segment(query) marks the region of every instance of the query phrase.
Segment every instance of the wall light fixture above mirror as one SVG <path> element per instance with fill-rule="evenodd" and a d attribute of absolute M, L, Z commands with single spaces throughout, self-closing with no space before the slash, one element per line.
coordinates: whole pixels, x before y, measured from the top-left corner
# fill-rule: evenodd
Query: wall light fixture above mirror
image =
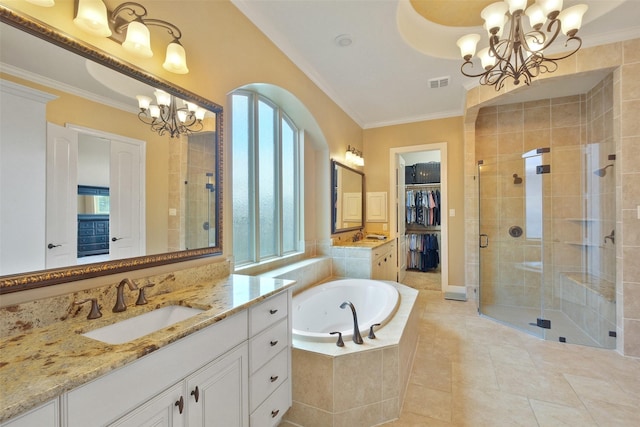
<path fill-rule="evenodd" d="M 140 57 L 149 58 L 153 56 L 151 45 L 149 25 L 163 28 L 171 37 L 171 42 L 167 45 L 166 56 L 162 67 L 170 72 L 178 74 L 185 74 L 189 72 L 186 62 L 186 52 L 180 41 L 182 34 L 181 30 L 173 24 L 164 20 L 149 18 L 147 9 L 143 5 L 133 2 L 126 2 L 109 11 L 103 0 L 76 0 L 76 14 L 73 20 L 74 24 L 86 32 L 99 37 L 107 37 L 121 44 L 125 50 Z M 54 0 L 29 0 L 34 4 L 46 7 L 54 6 Z"/>

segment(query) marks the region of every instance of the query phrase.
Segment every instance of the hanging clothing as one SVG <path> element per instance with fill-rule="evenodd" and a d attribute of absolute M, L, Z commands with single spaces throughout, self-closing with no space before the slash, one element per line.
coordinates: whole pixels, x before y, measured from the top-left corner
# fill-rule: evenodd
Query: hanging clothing
<path fill-rule="evenodd" d="M 426 234 L 408 233 L 406 237 L 409 250 L 407 254 L 407 269 L 423 271 L 433 270 L 438 268 L 440 262 L 439 253 L 439 234 L 433 233 Z"/>

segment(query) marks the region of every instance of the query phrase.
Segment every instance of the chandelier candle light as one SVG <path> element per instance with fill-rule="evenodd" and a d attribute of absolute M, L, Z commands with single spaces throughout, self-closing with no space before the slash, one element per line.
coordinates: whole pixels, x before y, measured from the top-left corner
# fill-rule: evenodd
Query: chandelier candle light
<path fill-rule="evenodd" d="M 151 126 L 151 129 L 161 135 L 169 134 L 171 138 L 177 137 L 184 134 L 188 135 L 192 133 L 201 131 L 203 128 L 203 121 L 206 110 L 190 102 L 186 102 L 168 93 L 161 90 L 157 90 L 153 93 L 156 97 L 157 105 L 152 104 L 152 98 L 140 95 L 136 96 L 138 100 L 140 111 L 138 114 L 139 119 L 146 124 Z"/>
<path fill-rule="evenodd" d="M 555 71 L 558 67 L 556 62 L 572 55 L 580 49 L 583 41 L 576 35 L 581 25 L 583 16 L 589 6 L 581 4 L 562 10 L 563 0 L 538 0 L 526 9 L 527 0 L 507 0 L 500 2 L 492 3 L 482 10 L 481 16 L 485 21 L 484 25 L 489 37 L 489 46 L 477 52 L 483 71 L 474 75 L 469 68 L 473 68 L 472 59 L 481 36 L 477 34 L 471 34 L 461 37 L 457 43 L 464 61 L 460 71 L 467 77 L 480 77 L 480 85 L 494 85 L 496 90 L 501 90 L 507 78 L 511 78 L 516 86 L 522 81 L 529 86 L 532 79 L 543 73 Z M 574 47 L 569 52 L 557 57 L 546 57 L 543 52 L 556 40 L 561 30 L 567 37 L 565 47 L 572 43 Z M 523 15 L 527 15 L 529 19 L 528 27 Z M 501 39 L 504 32 L 508 38 Z"/>

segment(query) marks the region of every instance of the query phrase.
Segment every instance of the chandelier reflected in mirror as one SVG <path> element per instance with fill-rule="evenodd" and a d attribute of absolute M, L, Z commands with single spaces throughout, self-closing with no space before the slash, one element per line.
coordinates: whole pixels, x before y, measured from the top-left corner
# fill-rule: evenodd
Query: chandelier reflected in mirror
<path fill-rule="evenodd" d="M 168 93 L 161 90 L 156 90 L 154 94 L 156 98 L 156 104 L 152 104 L 153 100 L 149 97 L 141 95 L 136 96 L 139 104 L 140 112 L 137 114 L 140 120 L 151 127 L 151 130 L 156 132 L 162 136 L 168 134 L 172 139 L 184 135 L 189 135 L 202 130 L 204 126 L 203 122 L 206 112 L 204 108 L 200 107 L 193 103 L 182 100 Z"/>
<path fill-rule="evenodd" d="M 506 0 L 490 4 L 482 10 L 481 15 L 485 22 L 484 27 L 488 32 L 489 46 L 479 51 L 477 55 L 481 61 L 482 72 L 474 74 L 472 70 L 474 66 L 472 59 L 481 36 L 477 34 L 471 34 L 461 37 L 457 43 L 464 61 L 461 67 L 462 74 L 469 77 L 480 77 L 480 85 L 493 85 L 497 91 L 502 89 L 506 80 L 511 79 L 516 86 L 523 82 L 529 86 L 533 78 L 541 74 L 555 72 L 558 67 L 557 61 L 567 58 L 577 52 L 583 43 L 576 35 L 581 25 L 583 16 L 589 6 L 580 4 L 562 10 L 563 0 L 538 0 L 526 9 L 527 0 Z M 567 38 L 564 45 L 569 51 L 553 58 L 544 53 L 556 40 L 561 30 Z M 529 18 L 527 23 L 524 14 Z"/>

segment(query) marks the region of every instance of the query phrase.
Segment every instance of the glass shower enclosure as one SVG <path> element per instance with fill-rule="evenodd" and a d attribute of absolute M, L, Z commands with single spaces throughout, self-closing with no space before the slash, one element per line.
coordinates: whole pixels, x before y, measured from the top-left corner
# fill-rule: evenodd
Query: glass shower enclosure
<path fill-rule="evenodd" d="M 522 153 L 501 155 L 478 161 L 479 209 L 479 286 L 478 309 L 481 314 L 544 339 L 607 348 L 615 348 L 616 315 L 615 288 L 615 184 L 613 169 L 616 156 L 606 151 L 600 143 L 554 148 L 542 147 Z"/>

